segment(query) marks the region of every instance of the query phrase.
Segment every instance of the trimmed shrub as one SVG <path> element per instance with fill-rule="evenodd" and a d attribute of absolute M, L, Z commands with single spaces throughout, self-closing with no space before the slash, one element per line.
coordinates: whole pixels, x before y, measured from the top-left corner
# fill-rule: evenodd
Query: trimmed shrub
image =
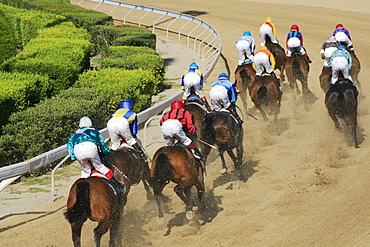
<path fill-rule="evenodd" d="M 32 107 L 20 112 L 15 113 L 11 115 L 9 124 L 3 127 L 3 134 L 0 138 L 0 166 L 4 166 L 24 161 L 63 145 L 67 143 L 69 137 L 78 127 L 79 119 L 83 116 L 88 116 L 92 119 L 93 126 L 99 129 L 105 128 L 111 112 L 108 108 L 109 97 L 89 88 L 72 88 L 62 92 L 57 96 L 46 100 Z"/>
<path fill-rule="evenodd" d="M 51 87 L 49 79 L 45 76 L 19 73 L 10 73 L 0 72 L 0 116 L 1 114 L 0 122 L 0 126 L 5 125 L 8 121 L 9 116 L 13 113 L 27 108 L 34 105 L 49 96 Z"/>
<path fill-rule="evenodd" d="M 99 70 L 89 71 L 81 75 L 78 81 L 76 82 L 75 87 L 86 87 L 93 88 L 99 92 L 109 95 L 111 99 L 110 104 L 110 108 L 112 111 L 116 109 L 122 99 L 127 98 L 131 99 L 134 103 L 134 111 L 139 112 L 151 106 L 151 96 L 157 93 L 157 87 L 158 83 L 155 79 L 153 72 L 146 70 L 127 70 L 116 68 L 106 68 Z"/>
<path fill-rule="evenodd" d="M 156 54 L 156 50 L 148 47 L 144 47 L 126 46 L 111 46 L 108 48 L 108 52 L 107 56 L 110 58 L 120 58 L 131 55 L 142 54 Z"/>
<path fill-rule="evenodd" d="M 0 10 L 0 27 L 1 25 L 0 34 L 0 64 L 7 59 L 11 57 L 16 55 L 16 49 L 15 38 L 14 36 L 12 27 L 9 21 L 6 17 L 3 11 Z"/>

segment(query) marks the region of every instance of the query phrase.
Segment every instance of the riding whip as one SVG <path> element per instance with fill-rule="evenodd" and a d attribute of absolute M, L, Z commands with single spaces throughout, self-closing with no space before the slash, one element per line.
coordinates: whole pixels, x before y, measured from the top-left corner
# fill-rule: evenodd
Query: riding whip
<path fill-rule="evenodd" d="M 197 139 L 197 140 L 215 149 L 217 149 L 215 146 L 208 143 L 198 138 Z"/>
<path fill-rule="evenodd" d="M 242 109 L 236 105 L 235 105 L 238 109 L 244 112 L 248 115 L 256 120 L 258 120 L 258 119 L 246 111 Z"/>

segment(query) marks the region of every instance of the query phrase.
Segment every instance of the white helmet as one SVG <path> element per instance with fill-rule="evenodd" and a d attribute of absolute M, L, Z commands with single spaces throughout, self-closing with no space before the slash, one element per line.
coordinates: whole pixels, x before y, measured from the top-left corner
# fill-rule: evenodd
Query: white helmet
<path fill-rule="evenodd" d="M 92 122 L 90 118 L 86 116 L 85 116 L 81 118 L 80 121 L 79 126 L 80 128 L 85 127 L 90 127 L 92 126 Z"/>

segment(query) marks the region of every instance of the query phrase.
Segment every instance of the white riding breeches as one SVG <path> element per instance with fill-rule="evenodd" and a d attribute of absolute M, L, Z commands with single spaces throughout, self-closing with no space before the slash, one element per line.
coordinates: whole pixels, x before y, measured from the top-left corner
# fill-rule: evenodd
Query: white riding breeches
<path fill-rule="evenodd" d="M 135 138 L 132 135 L 129 124 L 126 118 L 120 117 L 113 117 L 108 121 L 107 126 L 108 131 L 111 139 L 112 144 L 111 149 L 116 151 L 119 147 L 120 149 L 122 139 L 125 139 L 122 141 L 125 141 L 128 145 L 133 146 L 136 142 Z"/>
<path fill-rule="evenodd" d="M 344 32 L 337 32 L 335 35 L 335 39 L 341 43 L 344 43 L 347 47 L 352 46 L 352 42 Z"/>
<path fill-rule="evenodd" d="M 165 140 L 167 145 L 174 145 L 175 143 L 175 139 L 177 139 L 183 144 L 187 146 L 192 142 L 190 138 L 186 136 L 185 131 L 184 133 L 183 127 L 179 120 L 175 119 L 168 119 L 162 123 L 161 130 L 162 130 L 162 134 Z"/>
<path fill-rule="evenodd" d="M 103 164 L 102 163 L 100 158 L 99 155 L 97 147 L 93 142 L 83 142 L 74 146 L 74 153 L 82 168 L 81 176 L 82 178 L 86 178 L 90 176 L 91 172 L 91 166 L 89 162 L 91 162 L 97 171 L 103 174 L 104 174 L 108 173 L 109 169 Z"/>
<path fill-rule="evenodd" d="M 264 24 L 260 26 L 259 32 L 261 40 L 261 46 L 265 46 L 266 44 L 266 36 L 269 36 L 272 43 L 276 43 L 277 44 L 278 42 L 276 38 L 274 36 L 272 28 L 268 25 L 266 24 Z"/>
<path fill-rule="evenodd" d="M 292 56 L 291 55 L 295 50 L 299 51 L 302 55 L 307 54 L 301 45 L 301 44 L 300 40 L 296 37 L 293 37 L 289 39 L 287 43 L 288 47 L 287 54 L 288 56 Z"/>
<path fill-rule="evenodd" d="M 332 78 L 331 83 L 333 84 L 337 83 L 336 82 L 339 78 L 339 72 L 341 71 L 343 75 L 344 78 L 352 80 L 351 76 L 349 74 L 349 67 L 347 59 L 343 57 L 335 57 L 332 62 L 331 64 L 332 72 Z"/>
<path fill-rule="evenodd" d="M 336 50 L 338 49 L 335 47 L 329 47 L 325 49 L 324 52 L 325 59 L 324 64 L 324 66 L 330 66 L 330 60 L 332 53 Z"/>
<path fill-rule="evenodd" d="M 188 72 L 184 77 L 184 86 L 185 88 L 184 95 L 188 97 L 191 93 L 191 87 L 194 87 L 194 93 L 198 95 L 202 93 L 201 89 L 200 88 L 200 82 L 201 78 L 198 74 L 193 72 Z"/>
<path fill-rule="evenodd" d="M 219 85 L 216 85 L 211 88 L 209 93 L 211 101 L 211 103 L 213 106 L 215 111 L 219 111 L 223 108 L 227 109 L 230 105 L 231 104 L 229 98 L 227 89 L 223 86 Z"/>
<path fill-rule="evenodd" d="M 251 44 L 246 40 L 240 40 L 236 43 L 236 47 L 238 54 L 239 58 L 238 65 L 242 65 L 246 58 L 250 59 L 252 62 L 253 60 L 253 58 Z"/>
<path fill-rule="evenodd" d="M 267 73 L 271 73 L 273 70 L 271 66 L 269 58 L 266 53 L 262 52 L 258 52 L 260 53 L 255 54 L 254 58 L 254 62 L 256 69 L 256 75 L 262 75 L 263 69 L 263 68 L 265 69 Z"/>

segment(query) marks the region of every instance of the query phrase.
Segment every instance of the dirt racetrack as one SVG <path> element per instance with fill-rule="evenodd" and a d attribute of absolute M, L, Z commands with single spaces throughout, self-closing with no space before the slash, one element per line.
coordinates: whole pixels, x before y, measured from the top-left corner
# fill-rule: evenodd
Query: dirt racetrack
<path fill-rule="evenodd" d="M 221 166 L 219 157 L 213 151 L 209 160 L 206 187 L 206 212 L 190 221 L 184 217 L 184 205 L 168 185 L 163 193 L 172 200 L 166 205 L 164 225 L 156 225 L 157 209 L 154 200 L 147 202 L 142 184 L 135 186 L 130 193 L 124 216 L 124 246 L 159 246 L 163 247 L 186 246 L 370 246 L 370 192 L 370 173 L 369 169 L 370 129 L 369 100 L 370 86 L 368 82 L 370 62 L 369 53 L 370 45 L 367 25 L 370 14 L 370 2 L 366 0 L 353 1 L 335 0 L 319 1 L 283 0 L 276 4 L 269 1 L 260 2 L 236 0 L 193 1 L 165 0 L 155 2 L 147 0 L 136 0 L 136 4 L 166 9 L 178 12 L 197 11 L 202 15 L 196 16 L 213 26 L 220 34 L 223 43 L 222 56 L 205 86 L 207 94 L 211 83 L 216 80 L 218 74 L 230 68 L 232 75 L 238 60 L 235 43 L 245 29 L 249 29 L 256 41 L 256 48 L 259 48 L 258 26 L 269 15 L 277 27 L 278 38 L 283 45 L 291 24 L 298 24 L 304 36 L 307 51 L 313 61 L 309 75 L 309 87 L 315 96 L 312 103 L 306 107 L 299 96 L 295 101 L 285 82 L 282 88 L 284 92 L 278 123 L 280 135 L 272 131 L 272 123 L 244 117 L 244 181 L 238 182 L 232 164 L 228 158 L 229 174 L 221 175 L 217 171 Z M 336 131 L 324 105 L 324 94 L 319 85 L 318 79 L 323 63 L 319 54 L 322 43 L 329 37 L 337 23 L 341 23 L 350 31 L 356 53 L 362 64 L 358 124 L 358 137 L 360 148 L 348 146 L 343 134 Z M 62 214 L 66 198 L 53 203 L 45 202 L 44 211 L 56 212 L 17 226 L 20 217 L 0 220 L 0 227 L 16 226 L 0 233 L 0 246 L 72 246 L 69 226 Z M 83 229 L 82 246 L 93 246 L 92 230 L 96 224 L 88 221 Z M 249 101 L 247 111 L 261 119 L 260 115 Z M 108 233 L 103 238 L 102 246 L 108 246 Z M 152 138 L 161 139 L 157 131 Z M 153 153 L 156 145 L 148 149 Z M 178 78 L 183 73 L 181 67 Z"/>

